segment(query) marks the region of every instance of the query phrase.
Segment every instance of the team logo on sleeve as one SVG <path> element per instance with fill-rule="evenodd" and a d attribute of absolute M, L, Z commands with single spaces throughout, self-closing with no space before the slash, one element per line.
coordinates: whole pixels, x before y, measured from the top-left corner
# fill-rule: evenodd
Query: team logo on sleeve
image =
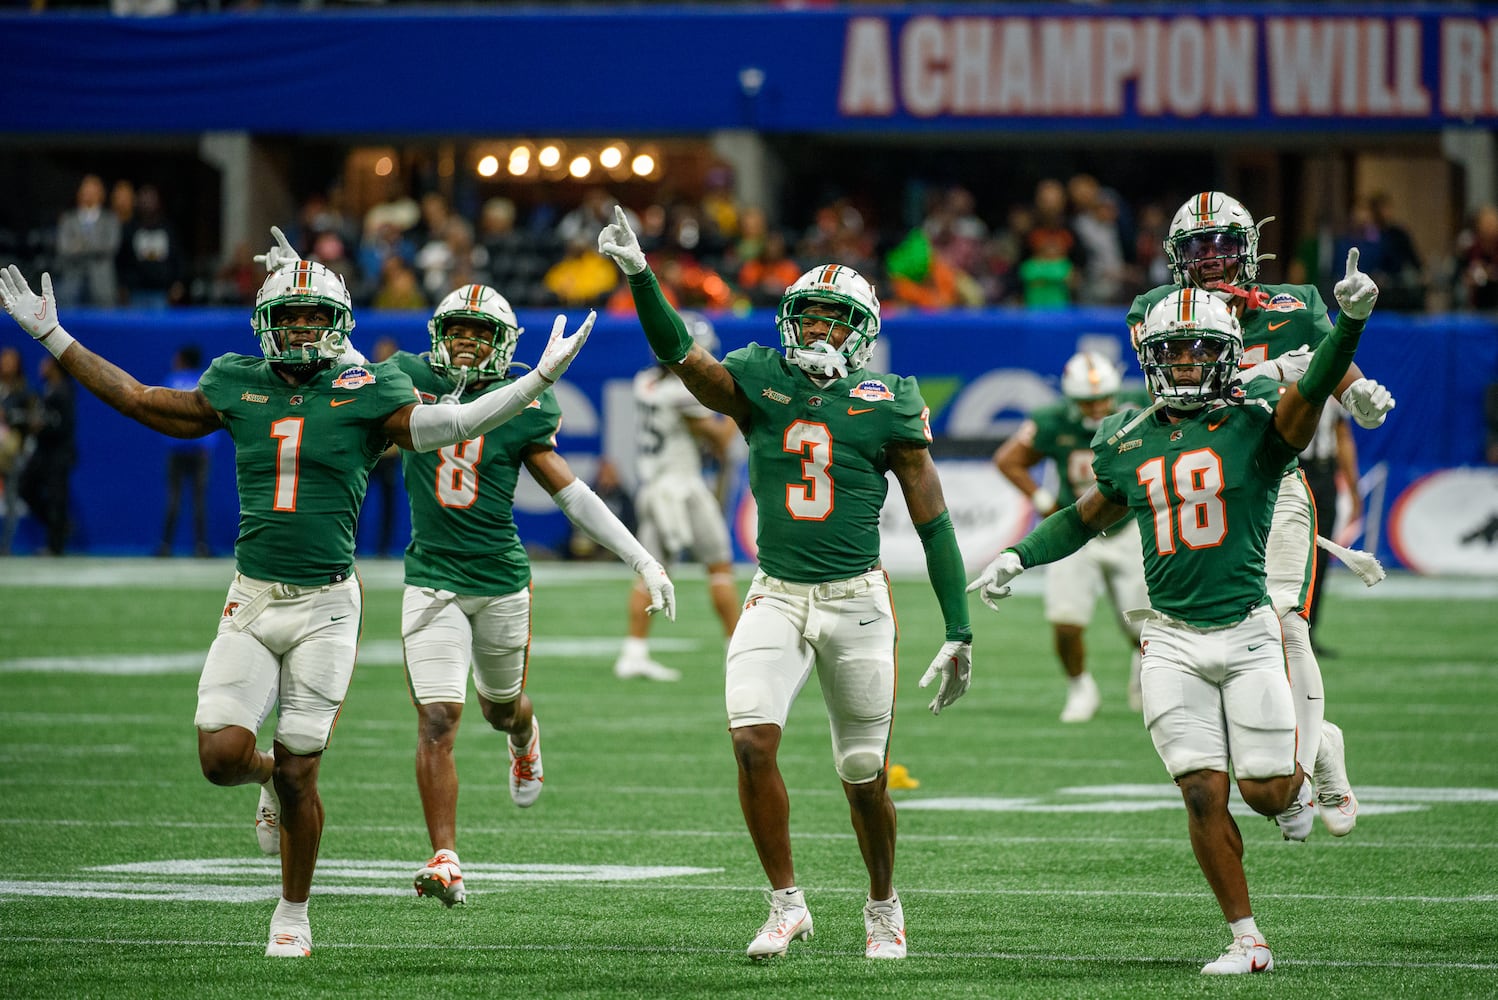
<path fill-rule="evenodd" d="M 354 390 L 376 382 L 375 376 L 362 367 L 353 367 L 345 370 L 331 383 L 334 388 Z"/>
<path fill-rule="evenodd" d="M 1288 293 L 1279 293 L 1270 298 L 1263 308 L 1268 311 L 1283 312 L 1291 312 L 1307 308 L 1304 302 Z"/>
<path fill-rule="evenodd" d="M 891 400 L 895 398 L 893 394 L 883 381 L 875 379 L 869 379 L 861 382 L 849 392 L 849 396 L 866 401 Z"/>

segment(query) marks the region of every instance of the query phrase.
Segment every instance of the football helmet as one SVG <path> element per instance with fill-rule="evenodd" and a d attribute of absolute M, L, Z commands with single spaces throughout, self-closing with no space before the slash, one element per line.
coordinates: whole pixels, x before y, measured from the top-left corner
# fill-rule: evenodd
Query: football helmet
<path fill-rule="evenodd" d="M 1240 324 L 1226 304 L 1205 290 L 1194 288 L 1174 290 L 1148 311 L 1137 338 L 1136 349 L 1151 394 L 1171 409 L 1181 411 L 1198 409 L 1229 394 L 1243 349 Z"/>
<path fill-rule="evenodd" d="M 508 373 L 519 336 L 524 330 L 518 326 L 516 314 L 506 299 L 492 287 L 480 284 L 467 284 L 451 292 L 439 302 L 428 324 L 431 345 L 429 363 L 433 371 L 450 376 L 458 374 L 456 369 L 470 367 L 454 365 L 449 346 L 448 324 L 457 319 L 483 326 L 492 331 L 489 342 L 492 347 L 490 354 L 463 374 L 465 382 L 481 382 L 505 377 Z"/>
<path fill-rule="evenodd" d="M 807 271 L 786 290 L 777 309 L 777 322 L 787 360 L 811 374 L 821 377 L 842 377 L 865 366 L 871 356 L 880 328 L 880 305 L 873 286 L 853 269 L 839 264 L 824 264 Z M 802 311 L 810 305 L 832 306 L 842 311 L 836 317 L 818 317 L 830 322 L 828 340 L 803 343 Z M 837 326 L 848 330 L 845 339 L 835 348 L 830 337 Z"/>
<path fill-rule="evenodd" d="M 706 352 L 716 357 L 719 349 L 720 343 L 713 325 L 709 319 L 699 312 L 687 310 L 681 310 L 678 314 L 682 320 L 691 339 Z"/>
<path fill-rule="evenodd" d="M 1117 394 L 1121 385 L 1121 373 L 1118 365 L 1097 352 L 1083 351 L 1072 356 L 1065 365 L 1061 379 L 1062 392 L 1069 399 L 1075 401 L 1086 401 L 1111 397 Z"/>
<path fill-rule="evenodd" d="M 1178 286 L 1204 288 L 1219 281 L 1230 284 L 1249 283 L 1257 278 L 1260 260 L 1273 259 L 1274 255 L 1258 253 L 1260 227 L 1274 218 L 1269 216 L 1258 223 L 1238 200 L 1221 192 L 1207 191 L 1193 196 L 1178 209 L 1171 221 L 1164 248 L 1172 277 Z M 1220 293 L 1225 301 L 1230 293 Z"/>
<path fill-rule="evenodd" d="M 350 296 L 342 277 L 319 262 L 298 260 L 269 274 L 257 294 L 252 319 L 252 329 L 258 337 L 264 357 L 271 362 L 292 365 L 305 365 L 327 360 L 337 360 L 351 348 L 346 339 L 355 325 Z M 277 325 L 277 312 L 286 306 L 325 306 L 333 317 L 329 325 L 322 327 Z M 289 344 L 289 333 L 310 331 L 321 334 L 315 341 L 294 345 Z"/>

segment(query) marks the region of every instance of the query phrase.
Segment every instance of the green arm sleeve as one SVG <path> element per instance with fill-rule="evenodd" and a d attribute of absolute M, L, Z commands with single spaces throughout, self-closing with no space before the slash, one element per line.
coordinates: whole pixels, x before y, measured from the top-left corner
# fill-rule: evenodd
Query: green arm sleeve
<path fill-rule="evenodd" d="M 1074 505 L 1069 505 L 1047 518 L 1012 548 L 1020 558 L 1021 564 L 1027 568 L 1054 562 L 1079 550 L 1092 538 L 1099 534 L 1086 526 Z"/>
<path fill-rule="evenodd" d="M 1366 320 L 1353 320 L 1343 313 L 1339 317 L 1330 335 L 1317 346 L 1306 372 L 1296 385 L 1300 393 L 1313 407 L 1323 405 L 1347 371 L 1353 359 Z"/>
<path fill-rule="evenodd" d="M 628 276 L 627 280 L 647 341 L 658 360 L 667 365 L 681 362 L 690 350 L 693 343 L 680 317 L 663 295 L 658 282 L 648 266 L 644 271 Z"/>
<path fill-rule="evenodd" d="M 965 590 L 965 577 L 962 559 L 949 513 L 945 511 L 933 520 L 915 526 L 925 551 L 928 573 L 944 618 L 946 641 L 972 642 L 972 637 Z"/>

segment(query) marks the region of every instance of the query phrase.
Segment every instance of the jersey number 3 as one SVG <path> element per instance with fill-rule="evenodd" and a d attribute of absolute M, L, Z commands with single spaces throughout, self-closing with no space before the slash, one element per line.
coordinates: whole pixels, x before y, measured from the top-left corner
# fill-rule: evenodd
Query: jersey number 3
<path fill-rule="evenodd" d="M 826 519 L 833 507 L 833 482 L 828 470 L 832 461 L 832 441 L 829 429 L 825 424 L 796 420 L 787 427 L 783 439 L 783 451 L 802 455 L 801 470 L 805 485 L 794 483 L 786 485 L 786 508 L 793 519 L 821 521 Z"/>
<path fill-rule="evenodd" d="M 1142 464 L 1137 471 L 1138 482 L 1145 487 L 1153 515 L 1157 552 L 1161 555 L 1174 554 L 1177 538 L 1189 549 L 1211 548 L 1222 543 L 1227 531 L 1225 506 L 1221 496 L 1224 484 L 1221 459 L 1211 449 L 1203 449 L 1182 453 L 1173 464 L 1167 481 L 1164 459 L 1159 456 Z"/>

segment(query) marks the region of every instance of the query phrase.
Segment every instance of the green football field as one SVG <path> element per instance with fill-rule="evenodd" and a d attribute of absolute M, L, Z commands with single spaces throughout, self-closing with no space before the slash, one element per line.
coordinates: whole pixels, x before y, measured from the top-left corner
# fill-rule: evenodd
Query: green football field
<path fill-rule="evenodd" d="M 321 777 L 327 821 L 311 906 L 314 953 L 309 961 L 269 961 L 261 954 L 279 885 L 277 862 L 258 853 L 252 825 L 256 790 L 214 788 L 198 774 L 193 723 L 197 669 L 212 638 L 232 567 L 225 561 L 0 560 L 0 783 L 0 991 L 7 997 L 151 996 L 886 997 L 1094 997 L 1098 996 L 1471 997 L 1498 995 L 1498 654 L 1494 652 L 1496 584 L 1393 578 L 1369 592 L 1344 573 L 1330 589 L 1322 632 L 1329 717 L 1343 726 L 1362 817 L 1351 837 L 1285 844 L 1272 823 L 1239 808 L 1256 916 L 1277 957 L 1272 975 L 1210 980 L 1197 972 L 1230 938 L 1187 844 L 1185 815 L 1139 720 L 1124 705 L 1124 642 L 1101 616 L 1089 633 L 1090 660 L 1106 701 L 1091 724 L 1059 724 L 1063 692 L 1032 573 L 1001 616 L 976 603 L 974 687 L 953 709 L 933 719 L 916 684 L 942 636 L 934 599 L 923 579 L 896 581 L 903 670 L 891 753 L 921 784 L 895 793 L 901 818 L 895 883 L 905 904 L 911 958 L 876 964 L 862 957 L 865 877 L 835 774 L 816 684 L 797 701 L 782 749 L 798 871 L 817 929 L 784 960 L 754 965 L 742 951 L 765 917 L 764 881 L 739 813 L 721 694 L 721 643 L 700 574 L 679 574 L 680 620 L 655 627 L 656 658 L 685 671 L 680 684 L 615 680 L 610 669 L 623 627 L 628 573 L 612 565 L 537 568 L 530 692 L 544 725 L 545 794 L 525 812 L 508 801 L 504 744 L 473 707 L 458 740 L 459 839 L 469 900 L 453 911 L 414 896 L 410 879 L 429 854 L 413 774 L 415 720 L 399 667 L 399 563 L 368 563 L 362 658 Z"/>

